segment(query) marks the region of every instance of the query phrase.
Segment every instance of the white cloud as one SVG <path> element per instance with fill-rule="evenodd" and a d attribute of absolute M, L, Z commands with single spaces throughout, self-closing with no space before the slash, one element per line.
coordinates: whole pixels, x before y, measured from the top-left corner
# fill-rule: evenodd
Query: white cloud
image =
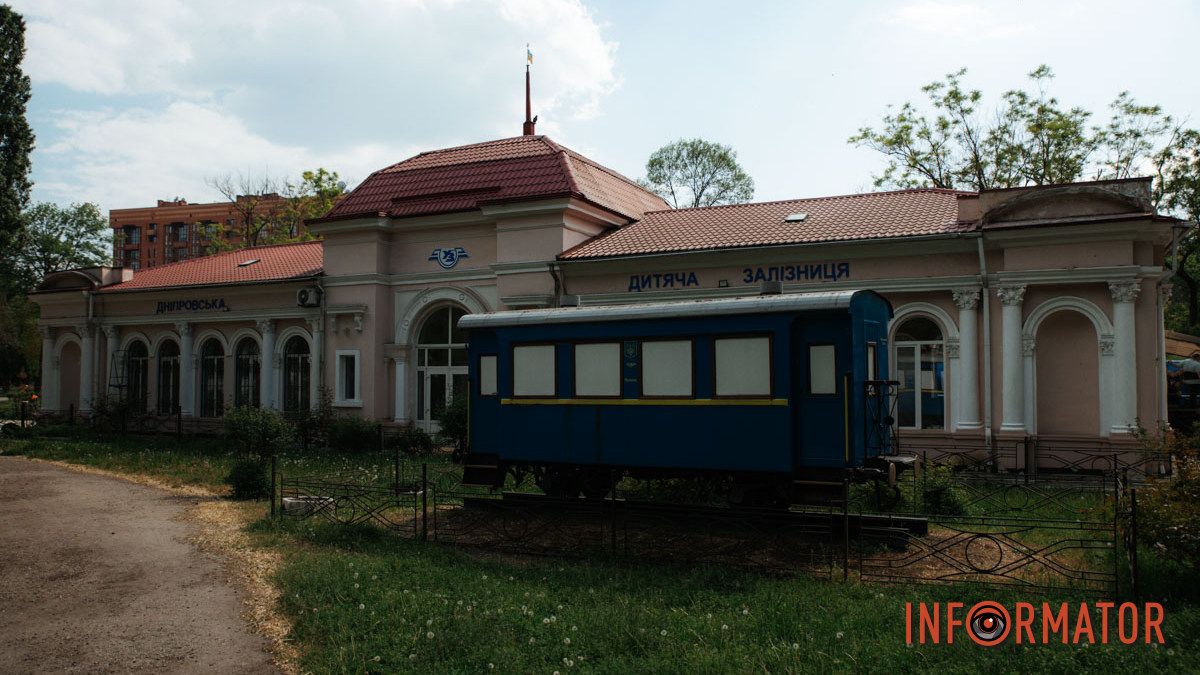
<path fill-rule="evenodd" d="M 204 2 L 108 0 L 18 0 L 29 27 L 26 66 L 38 96 L 41 87 L 58 86 L 69 92 L 54 101 L 58 109 L 34 122 L 41 146 L 34 156 L 37 198 L 59 201 L 89 199 L 111 208 L 151 203 L 157 197 L 204 194 L 203 176 L 254 169 L 281 174 L 322 165 L 354 181 L 417 150 L 518 134 L 523 111 L 524 47 L 530 42 L 534 53 L 534 112 L 540 116 L 538 131 L 562 135 L 565 123 L 596 117 L 605 98 L 621 83 L 615 71 L 616 44 L 605 39 L 600 26 L 580 0 L 211 0 Z"/>

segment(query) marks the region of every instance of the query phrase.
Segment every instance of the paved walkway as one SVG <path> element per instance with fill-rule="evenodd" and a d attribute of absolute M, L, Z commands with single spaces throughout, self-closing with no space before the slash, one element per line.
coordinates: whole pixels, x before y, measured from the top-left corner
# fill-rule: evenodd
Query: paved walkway
<path fill-rule="evenodd" d="M 16 457 L 0 457 L 0 673 L 55 672 L 275 673 L 264 640 L 253 634 L 239 615 L 242 606 L 239 595 L 226 583 L 219 561 L 187 542 L 193 527 L 180 518 L 187 506 L 197 500 L 105 477 L 80 473 Z"/>

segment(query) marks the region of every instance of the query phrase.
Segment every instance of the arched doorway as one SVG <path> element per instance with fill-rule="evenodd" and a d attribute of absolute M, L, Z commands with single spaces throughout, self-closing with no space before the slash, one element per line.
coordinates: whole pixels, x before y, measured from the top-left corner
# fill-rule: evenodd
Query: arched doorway
<path fill-rule="evenodd" d="M 417 399 L 416 422 L 419 427 L 430 432 L 438 432 L 439 426 L 436 420 L 452 397 L 455 391 L 466 391 L 468 380 L 466 334 L 457 327 L 458 320 L 468 312 L 458 305 L 441 305 L 428 312 L 421 326 L 416 347 L 417 355 Z"/>
<path fill-rule="evenodd" d="M 1037 328 L 1035 356 L 1036 380 L 1035 407 L 1036 432 L 1040 435 L 1095 436 L 1100 428 L 1099 361 L 1098 337 L 1091 320 L 1079 312 L 1061 309 L 1047 316 Z"/>
<path fill-rule="evenodd" d="M 143 413 L 148 409 L 149 354 L 147 344 L 137 339 L 128 346 L 126 354 L 126 368 L 127 400 L 134 412 Z"/>
<path fill-rule="evenodd" d="M 208 338 L 202 345 L 200 355 L 200 416 L 210 418 L 223 416 L 224 409 L 224 353 L 221 343 L 215 338 Z"/>
<path fill-rule="evenodd" d="M 895 331 L 893 341 L 894 348 L 893 365 L 895 379 L 899 381 L 897 408 L 897 423 L 900 428 L 923 429 L 942 429 L 946 428 L 945 345 L 944 335 L 939 325 L 929 317 L 917 315 L 904 319 Z"/>
<path fill-rule="evenodd" d="M 74 341 L 67 341 L 62 344 L 59 354 L 59 396 L 58 407 L 62 412 L 79 411 L 80 397 L 80 385 L 81 351 L 79 344 Z"/>
<path fill-rule="evenodd" d="M 237 344 L 235 348 L 235 406 L 240 407 L 246 406 L 258 407 L 260 403 L 261 357 L 259 345 L 253 338 L 244 337 Z"/>
<path fill-rule="evenodd" d="M 285 412 L 298 412 L 311 408 L 310 393 L 311 380 L 310 371 L 310 363 L 311 355 L 308 341 L 298 335 L 294 335 L 285 342 L 283 352 L 283 408 Z"/>
<path fill-rule="evenodd" d="M 169 415 L 174 414 L 180 400 L 180 353 L 178 344 L 171 340 L 167 340 L 160 345 L 157 356 L 158 376 L 157 382 L 158 400 L 158 414 Z"/>

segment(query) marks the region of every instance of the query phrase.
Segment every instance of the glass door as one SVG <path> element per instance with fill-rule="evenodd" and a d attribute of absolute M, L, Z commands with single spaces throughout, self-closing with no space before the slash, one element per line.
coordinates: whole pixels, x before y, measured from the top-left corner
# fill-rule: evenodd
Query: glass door
<path fill-rule="evenodd" d="M 437 420 L 453 397 L 455 391 L 467 391 L 467 365 L 466 336 L 457 326 L 458 320 L 467 312 L 456 306 L 444 306 L 436 309 L 427 317 L 419 335 L 417 350 L 417 401 L 416 420 L 417 426 L 430 433 L 436 433 L 441 429 Z"/>

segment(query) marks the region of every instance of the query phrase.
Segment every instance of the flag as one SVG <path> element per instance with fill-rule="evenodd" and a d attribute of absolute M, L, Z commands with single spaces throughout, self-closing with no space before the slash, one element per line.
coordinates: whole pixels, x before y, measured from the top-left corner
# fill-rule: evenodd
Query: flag
<path fill-rule="evenodd" d="M 527 64 L 533 64 L 534 59 L 531 49 L 530 51 L 529 43 L 527 43 Z"/>

